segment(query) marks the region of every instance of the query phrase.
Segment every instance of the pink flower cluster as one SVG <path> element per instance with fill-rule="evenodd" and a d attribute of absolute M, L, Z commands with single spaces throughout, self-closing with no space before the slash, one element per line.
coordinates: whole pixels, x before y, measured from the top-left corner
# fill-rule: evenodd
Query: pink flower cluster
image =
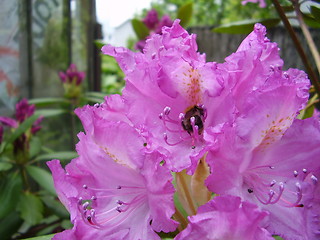
<path fill-rule="evenodd" d="M 29 104 L 27 99 L 24 98 L 16 104 L 15 114 L 15 118 L 6 117 L 4 116 L 0 116 L 0 145 L 3 140 L 4 130 L 4 126 L 9 127 L 14 133 L 19 126 L 21 124 L 28 118 L 35 114 L 35 105 Z M 13 152 L 18 162 L 20 158 L 24 159 L 28 156 L 30 140 L 32 136 L 36 134 L 41 128 L 40 125 L 43 119 L 43 116 L 40 116 L 33 124 L 29 129 L 25 130 L 18 138 L 14 140 L 13 145 Z"/>
<path fill-rule="evenodd" d="M 77 86 L 81 84 L 82 83 L 85 76 L 85 72 L 82 72 L 78 71 L 77 66 L 74 64 L 70 64 L 69 68 L 64 72 L 60 71 L 59 73 L 59 77 L 60 77 L 62 83 L 69 84 L 73 84 Z"/>
<path fill-rule="evenodd" d="M 253 31 L 241 44 L 236 52 L 226 58 L 224 63 L 206 62 L 205 55 L 198 53 L 195 37 L 182 28 L 177 19 L 171 27 L 163 27 L 161 35 L 155 34 L 148 39 L 143 52 L 136 53 L 124 48 L 107 45 L 102 48 L 103 53 L 115 57 L 126 76 L 126 85 L 122 95 L 108 95 L 103 103 L 77 109 L 76 113 L 82 122 L 85 132 L 78 135 L 80 140 L 77 146 L 78 157 L 63 169 L 57 159 L 48 163 L 52 172 L 59 198 L 69 211 L 74 228 L 55 235 L 54 239 L 118 239 L 141 240 L 160 239 L 158 232 L 174 232 L 177 228 L 180 233 L 175 236 L 175 240 L 224 239 L 271 240 L 274 234 L 288 240 L 315 240 L 320 238 L 320 190 L 318 180 L 320 176 L 320 121 L 315 118 L 300 120 L 296 118 L 308 101 L 309 80 L 304 72 L 296 69 L 284 71 L 277 44 L 270 42 L 266 37 L 266 28 L 260 24 L 256 24 Z M 175 191 L 188 216 L 183 215 L 174 201 Z M 173 175 L 177 180 L 173 186 Z"/>
<path fill-rule="evenodd" d="M 155 33 L 161 35 L 162 33 L 162 29 L 164 26 L 169 27 L 171 27 L 173 23 L 169 15 L 165 15 L 159 20 L 158 12 L 154 9 L 151 9 L 147 14 L 145 18 L 142 21 L 149 30 L 151 35 Z M 135 48 L 140 51 L 142 52 L 146 44 L 146 40 L 151 36 L 149 36 L 145 39 L 141 39 L 136 43 Z"/>

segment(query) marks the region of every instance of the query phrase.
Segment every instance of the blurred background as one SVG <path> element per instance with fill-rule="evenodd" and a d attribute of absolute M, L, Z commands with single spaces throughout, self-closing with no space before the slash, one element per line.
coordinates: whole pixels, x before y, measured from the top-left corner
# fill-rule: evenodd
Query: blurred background
<path fill-rule="evenodd" d="M 101 55 L 101 47 L 105 44 L 127 47 L 134 51 L 142 51 L 146 39 L 153 33 L 160 33 L 161 26 L 170 26 L 175 18 L 181 19 L 181 24 L 191 33 L 196 33 L 200 53 L 206 53 L 208 61 L 223 62 L 224 58 L 234 52 L 248 33 L 252 31 L 254 23 L 261 22 L 268 27 L 268 37 L 279 45 L 286 68 L 305 68 L 297 52 L 276 11 L 267 0 L 267 8 L 260 8 L 259 4 L 249 3 L 244 6 L 239 0 L 119 0 L 0 0 L 0 116 L 5 116 L 0 123 L 0 239 L 20 239 L 54 233 L 71 227 L 68 214 L 56 197 L 50 174 L 45 164 L 47 160 L 58 158 L 65 164 L 77 155 L 75 151 L 76 135 L 83 128 L 73 112 L 75 108 L 88 104 L 100 103 L 106 95 L 120 93 L 124 85 L 124 76 L 113 57 Z M 320 40 L 320 14 L 319 1 L 304 1 L 300 9 L 315 43 L 319 46 Z M 282 0 L 281 3 L 303 46 L 307 45 L 300 28 L 290 1 Z M 22 110 L 15 105 L 22 99 L 28 99 Z M 27 113 L 24 119 L 18 119 L 19 111 Z M 41 127 L 35 133 L 32 129 L 41 123 Z M 10 116 L 17 124 L 7 121 Z M 311 56 L 309 49 L 305 48 L 307 55 Z"/>

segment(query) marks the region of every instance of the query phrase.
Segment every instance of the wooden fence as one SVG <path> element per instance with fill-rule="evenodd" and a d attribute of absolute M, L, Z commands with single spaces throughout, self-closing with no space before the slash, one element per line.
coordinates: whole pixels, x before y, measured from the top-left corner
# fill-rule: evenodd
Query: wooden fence
<path fill-rule="evenodd" d="M 225 57 L 229 56 L 231 53 L 235 52 L 238 47 L 242 41 L 247 35 L 237 34 L 225 34 L 215 33 L 211 31 L 212 27 L 193 27 L 189 29 L 189 32 L 197 34 L 197 41 L 200 52 L 206 53 L 207 61 L 223 62 Z M 293 68 L 305 69 L 301 60 L 287 31 L 282 27 L 277 27 L 268 29 L 267 37 L 273 42 L 277 43 L 280 49 L 280 54 L 284 62 L 284 69 Z M 300 40 L 309 57 L 310 61 L 313 61 L 312 57 L 302 33 L 299 29 L 296 29 L 296 33 L 297 33 Z M 312 29 L 311 33 L 315 42 L 318 47 L 320 46 L 320 29 Z"/>

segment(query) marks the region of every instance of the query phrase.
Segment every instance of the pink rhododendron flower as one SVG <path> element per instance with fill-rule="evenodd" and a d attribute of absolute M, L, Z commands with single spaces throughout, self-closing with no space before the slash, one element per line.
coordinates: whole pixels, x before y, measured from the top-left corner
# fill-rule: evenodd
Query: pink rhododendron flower
<path fill-rule="evenodd" d="M 206 181 L 208 189 L 218 194 L 231 194 L 239 196 L 243 199 L 257 204 L 263 209 L 270 212 L 269 223 L 267 230 L 273 234 L 281 235 L 288 239 L 319 239 L 319 222 L 314 220 L 319 218 L 319 209 L 312 208 L 311 200 L 314 196 L 314 189 L 317 187 L 320 167 L 320 151 L 318 147 L 320 143 L 320 122 L 311 118 L 304 120 L 295 120 L 289 129 L 283 130 L 284 125 L 283 121 L 276 120 L 274 126 L 266 124 L 267 132 L 252 128 L 246 135 L 239 135 L 239 129 L 249 129 L 246 122 L 238 122 L 236 126 L 224 125 L 222 132 L 217 134 L 213 132 L 207 136 L 216 136 L 211 139 L 214 143 L 206 158 L 212 173 Z M 257 130 L 261 135 L 256 134 Z M 253 118 L 252 114 L 248 115 Z"/>
<path fill-rule="evenodd" d="M 143 50 L 146 44 L 146 42 L 154 33 L 162 35 L 162 28 L 166 26 L 167 27 L 171 27 L 173 23 L 169 15 L 164 15 L 159 22 L 158 13 L 155 9 L 151 9 L 147 14 L 145 18 L 142 20 L 143 22 L 149 30 L 150 31 L 149 36 L 148 35 L 145 39 L 141 39 L 136 43 L 135 48 L 141 52 L 143 52 Z"/>
<path fill-rule="evenodd" d="M 155 33 L 160 34 L 162 33 L 162 28 L 166 26 L 167 27 L 171 27 L 173 23 L 173 22 L 170 17 L 169 15 L 164 15 L 158 24 L 156 30 L 155 28 Z"/>
<path fill-rule="evenodd" d="M 15 119 L 13 118 L 0 116 L 0 123 L 1 123 L 5 126 L 9 126 L 9 127 L 14 129 L 18 128 L 20 124 L 24 122 L 25 120 L 33 115 L 35 111 L 35 105 L 29 105 L 28 100 L 26 99 L 22 99 L 21 101 L 16 104 Z M 16 156 L 19 155 L 19 157 L 23 157 L 27 156 L 27 152 L 29 151 L 29 145 L 30 137 L 40 130 L 41 128 L 40 124 L 43 120 L 43 116 L 40 116 L 33 124 L 29 131 L 29 129 L 28 129 L 14 141 L 13 146 L 14 144 L 14 153 Z M 0 138 L 4 137 L 3 136 L 3 130 L 2 126 L 0 126 L 2 130 L 1 136 Z M 22 154 L 17 154 L 20 153 Z"/>
<path fill-rule="evenodd" d="M 152 10 L 148 11 L 146 17 L 142 20 L 145 25 L 150 29 L 155 29 L 156 26 L 159 22 L 158 16 L 158 12 L 154 9 L 150 9 Z"/>
<path fill-rule="evenodd" d="M 194 35 L 189 35 L 180 25 L 177 19 L 171 28 L 163 28 L 162 35 L 153 34 L 148 41 L 143 53 L 135 53 L 123 48 L 116 48 L 109 45 L 103 47 L 102 51 L 116 58 L 126 75 L 126 87 L 122 95 L 129 106 L 127 117 L 137 126 L 145 126 L 150 133 L 148 140 L 154 148 L 160 148 L 168 157 L 167 161 L 173 171 L 178 171 L 187 168 L 193 171 L 196 165 L 199 154 L 204 145 L 203 134 L 207 126 L 219 124 L 232 117 L 233 109 L 232 98 L 225 98 L 230 93 L 226 91 L 224 95 L 219 97 L 223 89 L 223 84 L 220 76 L 216 69 L 216 63 L 206 63 L 204 55 L 198 53 Z"/>
<path fill-rule="evenodd" d="M 66 72 L 59 72 L 59 76 L 61 80 L 63 83 L 67 83 L 71 84 L 73 83 L 76 85 L 80 85 L 82 82 L 85 76 L 85 72 L 81 72 L 77 70 L 77 66 L 74 64 L 70 64 L 70 65 Z"/>
<path fill-rule="evenodd" d="M 80 141 L 76 146 L 79 157 L 66 166 L 66 173 L 61 167 L 57 159 L 48 163 L 52 172 L 59 198 L 70 212 L 74 228 L 56 235 L 53 239 L 91 239 L 95 237 L 99 239 L 161 239 L 156 233 L 162 231 L 167 232 L 174 231 L 177 225 L 170 217 L 174 214 L 172 177 L 167 168 L 160 163 L 165 159 L 163 155 L 157 151 L 149 152 L 145 150 L 145 140 L 137 131 L 124 121 L 106 121 L 104 113 L 110 112 L 111 119 L 117 120 L 118 115 L 112 113 L 111 108 L 105 104 L 95 107 L 85 107 L 76 111 L 82 121 L 87 134 L 82 133 L 78 134 Z M 119 98 L 113 96 L 110 100 L 111 104 L 119 104 Z"/>
<path fill-rule="evenodd" d="M 59 72 L 59 76 L 63 84 L 63 85 L 65 92 L 65 97 L 73 99 L 77 99 L 80 96 L 81 92 L 81 84 L 83 81 L 85 77 L 85 72 L 81 72 L 77 70 L 77 66 L 75 64 L 71 64 L 67 70 L 66 72 Z"/>
<path fill-rule="evenodd" d="M 266 6 L 265 0 L 243 0 L 242 3 L 244 5 L 248 3 L 248 2 L 257 3 L 259 2 L 259 6 L 262 8 L 265 8 Z"/>
<path fill-rule="evenodd" d="M 16 104 L 15 119 L 13 118 L 8 117 L 0 116 L 0 121 L 3 125 L 8 126 L 12 128 L 16 128 L 23 122 L 34 114 L 35 110 L 35 105 L 33 104 L 29 104 L 27 99 L 24 98 L 19 102 Z M 40 124 L 43 119 L 43 117 L 39 117 L 34 123 L 31 129 L 32 133 L 35 134 L 38 130 L 42 129 L 41 128 Z"/>
<path fill-rule="evenodd" d="M 3 133 L 4 131 L 3 126 L 0 125 L 0 145 L 2 143 L 3 137 Z"/>
<path fill-rule="evenodd" d="M 218 196 L 199 208 L 196 215 L 188 217 L 189 221 L 188 227 L 176 236 L 175 240 L 209 240 L 213 239 L 218 240 L 238 240 L 242 239 L 251 240 L 275 240 L 262 226 L 263 220 L 267 218 L 268 214 L 266 211 L 262 211 L 254 204 L 247 202 L 241 202 L 240 197 L 228 196 Z"/>

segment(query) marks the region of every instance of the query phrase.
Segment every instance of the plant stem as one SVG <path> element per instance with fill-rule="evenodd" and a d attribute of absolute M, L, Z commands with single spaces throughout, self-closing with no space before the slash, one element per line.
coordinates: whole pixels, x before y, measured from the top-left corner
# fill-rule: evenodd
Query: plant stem
<path fill-rule="evenodd" d="M 315 89 L 318 94 L 319 96 L 320 94 L 320 84 L 317 76 L 313 70 L 304 51 L 300 42 L 294 30 L 285 14 L 285 13 L 282 8 L 278 1 L 279 0 L 272 0 L 272 2 L 276 9 L 282 21 L 290 35 L 296 48 L 298 52 L 307 71 L 312 84 L 313 84 Z"/>
<path fill-rule="evenodd" d="M 299 2 L 295 1 L 291 1 L 293 5 L 297 16 L 297 20 L 298 20 L 303 33 L 309 46 L 311 52 L 315 61 L 318 71 L 319 75 L 320 73 L 320 56 L 317 48 L 314 42 L 310 32 L 303 19 L 302 13 L 300 9 L 300 5 Z"/>
<path fill-rule="evenodd" d="M 181 224 L 178 227 L 179 232 L 180 232 L 187 227 L 188 223 L 187 221 L 182 214 L 176 207 L 175 209 L 175 214 L 172 216 Z"/>
<path fill-rule="evenodd" d="M 30 190 L 30 186 L 29 183 L 28 178 L 25 167 L 24 165 L 19 165 L 19 168 L 23 184 L 24 188 L 24 190 L 30 191 L 28 190 Z"/>
<path fill-rule="evenodd" d="M 191 214 L 194 215 L 196 214 L 196 209 L 194 205 L 192 197 L 184 177 L 183 175 L 187 173 L 183 172 L 177 172 L 176 175 L 177 181 L 177 185 L 179 181 L 180 182 L 182 190 L 183 190 L 183 194 L 185 197 L 185 199 L 191 211 Z"/>
<path fill-rule="evenodd" d="M 71 149 L 74 149 L 76 142 L 76 122 L 74 111 L 76 104 L 76 100 L 72 99 L 71 100 L 70 109 L 71 125 L 71 145 L 72 143 Z"/>

